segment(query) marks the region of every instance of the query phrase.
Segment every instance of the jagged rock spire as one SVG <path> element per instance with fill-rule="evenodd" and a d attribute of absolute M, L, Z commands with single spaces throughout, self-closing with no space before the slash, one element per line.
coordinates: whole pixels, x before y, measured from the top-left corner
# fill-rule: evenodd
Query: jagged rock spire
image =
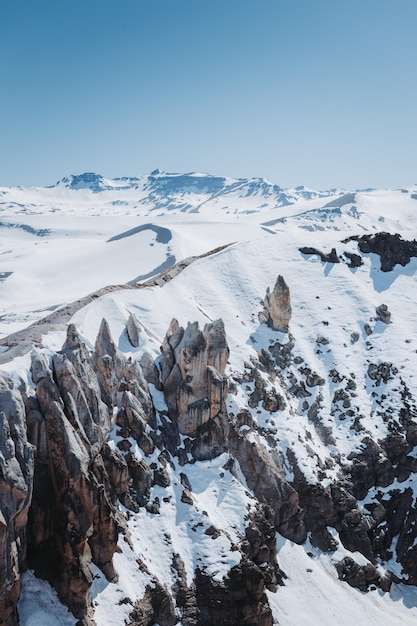
<path fill-rule="evenodd" d="M 259 319 L 261 323 L 265 323 L 273 329 L 282 332 L 287 333 L 289 329 L 289 324 L 292 312 L 289 287 L 282 276 L 278 275 L 274 288 L 271 292 L 268 286 L 265 297 L 263 301 L 264 307 L 263 311 L 259 315 Z"/>
<path fill-rule="evenodd" d="M 205 325 L 203 331 L 199 329 L 198 322 L 188 323 L 186 329 L 180 327 L 177 320 L 173 318 L 162 346 L 161 377 L 165 397 L 170 414 L 177 422 L 180 433 L 190 436 L 195 436 L 199 427 L 216 417 L 223 410 L 228 390 L 227 380 L 224 373 L 229 354 L 223 321 L 220 319 Z"/>

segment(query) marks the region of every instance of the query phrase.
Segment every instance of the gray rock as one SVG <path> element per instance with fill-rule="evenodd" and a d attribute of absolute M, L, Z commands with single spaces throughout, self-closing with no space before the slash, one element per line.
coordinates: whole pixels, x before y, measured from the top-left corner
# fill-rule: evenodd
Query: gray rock
<path fill-rule="evenodd" d="M 387 324 L 391 323 L 391 314 L 386 304 L 382 304 L 377 307 L 376 308 L 376 313 L 379 320 Z"/>
<path fill-rule="evenodd" d="M 0 623 L 10 626 L 18 623 L 16 604 L 20 592 L 22 565 L 24 566 L 26 549 L 25 538 L 25 529 L 29 507 L 31 503 L 34 468 L 33 448 L 27 440 L 24 403 L 18 390 L 14 389 L 12 381 L 0 372 Z"/>
<path fill-rule="evenodd" d="M 352 344 L 356 343 L 359 339 L 359 333 L 355 331 L 351 333 L 351 342 Z"/>
<path fill-rule="evenodd" d="M 131 313 L 129 316 L 126 326 L 126 329 L 129 340 L 133 347 L 138 347 L 140 340 L 140 334 L 142 330 L 140 324 L 135 316 Z"/>

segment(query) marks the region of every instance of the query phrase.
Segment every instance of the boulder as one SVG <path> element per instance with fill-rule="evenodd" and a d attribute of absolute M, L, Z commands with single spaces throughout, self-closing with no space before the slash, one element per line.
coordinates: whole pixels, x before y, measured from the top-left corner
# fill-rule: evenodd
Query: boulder
<path fill-rule="evenodd" d="M 391 314 L 386 304 L 382 304 L 377 307 L 376 308 L 377 319 L 378 319 L 386 324 L 392 323 L 391 322 Z"/>

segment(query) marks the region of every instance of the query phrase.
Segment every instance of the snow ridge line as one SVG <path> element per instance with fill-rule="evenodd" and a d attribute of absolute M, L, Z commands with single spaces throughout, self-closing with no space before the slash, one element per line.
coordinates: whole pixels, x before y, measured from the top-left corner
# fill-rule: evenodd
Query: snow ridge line
<path fill-rule="evenodd" d="M 45 317 L 33 323 L 26 328 L 6 336 L 0 339 L 0 347 L 10 348 L 5 352 L 0 354 L 0 365 L 7 363 L 31 350 L 34 344 L 42 342 L 42 336 L 51 331 L 66 330 L 66 326 L 73 315 L 82 308 L 97 299 L 115 291 L 131 289 L 140 289 L 157 286 L 161 287 L 172 280 L 195 261 L 218 253 L 230 246 L 235 242 L 227 244 L 206 252 L 200 255 L 187 257 L 144 282 L 133 284 L 109 285 L 70 303 L 54 311 Z"/>

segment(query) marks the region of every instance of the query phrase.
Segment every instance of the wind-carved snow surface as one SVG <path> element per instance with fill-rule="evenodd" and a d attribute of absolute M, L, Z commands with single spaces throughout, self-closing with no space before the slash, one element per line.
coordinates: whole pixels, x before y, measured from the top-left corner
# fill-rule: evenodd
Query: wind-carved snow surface
<path fill-rule="evenodd" d="M 364 432 L 378 441 L 389 433 L 388 423 L 380 416 L 381 403 L 397 411 L 402 399 L 398 376 L 377 387 L 366 375 L 370 363 L 394 363 L 405 386 L 414 391 L 417 377 L 416 259 L 382 274 L 378 255 L 362 254 L 363 265 L 350 268 L 345 253 L 358 253 L 356 241 L 343 242 L 348 236 L 387 231 L 412 240 L 417 229 L 417 189 L 356 192 L 316 192 L 302 188 L 284 190 L 261 179 L 237 180 L 199 174 L 171 175 L 157 171 L 146 177 L 109 180 L 94 174 L 66 178 L 49 189 L 0 189 L 0 291 L 1 295 L 0 340 L 57 309 L 111 283 L 121 288 L 97 298 L 74 312 L 66 321 L 74 323 L 87 344 L 93 346 L 103 316 L 120 350 L 138 360 L 145 351 L 158 358 L 160 346 L 173 316 L 184 326 L 188 321 L 208 322 L 222 317 L 231 354 L 226 372 L 230 380 L 240 380 L 262 350 L 293 341 L 291 365 L 276 378 L 262 372 L 266 387 L 282 395 L 286 407 L 273 414 L 259 406 L 251 411 L 258 429 L 248 434 L 256 444 L 274 438 L 282 459 L 282 471 L 291 482 L 294 476 L 288 453 L 292 452 L 309 483 L 329 484 L 337 478 L 341 463 L 350 464 L 349 455 L 360 448 Z M 243 539 L 247 515 L 255 503 L 238 466 L 236 477 L 224 468 L 228 455 L 182 467 L 191 483 L 193 506 L 182 502 L 178 467 L 167 466 L 171 482 L 169 488 L 152 487 L 152 497 L 161 499 L 160 515 L 152 515 L 143 508 L 136 514 L 129 512 L 130 546 L 121 536 L 114 560 L 119 576 L 119 583 L 108 583 L 97 569 L 92 592 L 97 626 L 124 624 L 135 601 L 141 598 L 154 576 L 170 591 L 176 580 L 171 566 L 173 552 L 182 555 L 188 584 L 199 566 L 220 581 L 241 558 L 235 547 Z M 414 624 L 417 620 L 417 593 L 415 587 L 394 584 L 388 594 L 375 590 L 363 593 L 338 580 L 334 563 L 348 554 L 335 533 L 339 551 L 326 555 L 306 543 L 300 547 L 278 536 L 278 563 L 287 575 L 285 586 L 267 594 L 276 625 L 288 626 L 309 624 L 325 626 Z M 48 584 L 26 573 L 19 608 L 22 626 L 76 624 L 76 620 L 63 608 Z M 266 290 L 273 287 L 279 273 L 283 276 L 291 291 L 292 314 L 289 336 L 270 329 L 258 320 Z M 133 287 L 182 259 L 200 255 L 225 244 L 233 244 L 214 254 L 194 260 L 172 278 L 139 288 Z M 288 393 L 291 379 L 306 380 L 301 368 L 307 367 L 326 383 L 307 388 L 310 395 L 301 399 Z M 234 415 L 247 406 L 254 382 L 242 383 L 228 399 L 228 412 Z M 126 338 L 125 323 L 132 312 L 144 327 L 139 348 L 133 349 Z M 22 355 L 8 363 L 3 350 L 3 371 L 16 378 L 27 376 L 28 356 Z M 60 349 L 66 331 L 53 327 L 41 340 L 44 352 Z M 346 388 L 347 381 L 354 381 L 348 400 L 353 419 L 346 419 L 342 401 L 334 402 L 335 391 Z M 298 248 L 309 246 L 328 254 L 335 247 L 340 263 L 323 262 L 318 255 L 303 255 Z M 328 442 L 306 412 L 316 399 L 320 404 L 320 427 L 332 437 Z M 378 320 L 374 309 L 384 302 L 393 316 L 390 325 Z M 417 496 L 415 476 L 393 486 L 399 490 L 409 486 Z M 360 506 L 364 509 L 384 488 L 374 487 Z M 395 557 L 379 566 L 401 574 Z M 223 530 L 215 541 L 204 532 L 210 525 Z M 156 409 L 165 409 L 162 393 L 153 390 Z M 356 415 L 364 430 L 359 432 L 350 427 Z M 335 369 L 342 383 L 328 376 Z"/>

